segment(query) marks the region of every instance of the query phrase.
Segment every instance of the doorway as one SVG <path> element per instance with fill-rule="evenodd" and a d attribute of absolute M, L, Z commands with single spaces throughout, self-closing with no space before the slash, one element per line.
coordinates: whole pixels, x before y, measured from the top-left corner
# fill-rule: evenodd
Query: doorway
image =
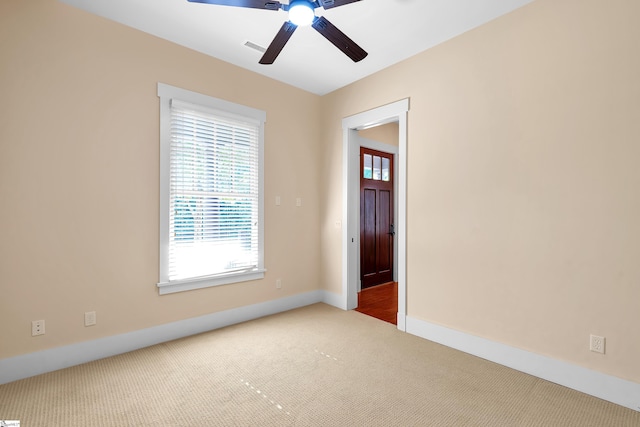
<path fill-rule="evenodd" d="M 394 280 L 397 284 L 397 328 L 406 331 L 406 163 L 407 141 L 407 117 L 409 109 L 409 98 L 361 113 L 343 119 L 343 203 L 342 278 L 342 300 L 340 304 L 344 309 L 355 309 L 358 304 L 358 292 L 360 288 L 360 196 L 360 152 L 361 140 L 357 131 L 393 122 L 398 122 L 398 146 L 394 158 L 394 173 L 396 194 L 394 208 L 395 217 L 394 262 Z"/>

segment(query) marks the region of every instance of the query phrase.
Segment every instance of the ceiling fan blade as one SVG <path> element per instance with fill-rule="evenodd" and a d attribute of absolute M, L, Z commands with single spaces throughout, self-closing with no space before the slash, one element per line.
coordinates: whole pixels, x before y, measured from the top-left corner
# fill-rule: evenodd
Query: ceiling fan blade
<path fill-rule="evenodd" d="M 269 46 L 258 63 L 267 65 L 269 64 L 273 64 L 275 60 L 282 50 L 298 26 L 288 21 L 283 24 L 283 25 Z"/>
<path fill-rule="evenodd" d="M 315 29 L 339 49 L 355 62 L 359 62 L 369 54 L 359 46 L 336 27 L 332 24 L 323 16 L 319 16 L 314 19 L 312 26 Z"/>
<path fill-rule="evenodd" d="M 319 0 L 320 5 L 325 9 L 328 9 L 356 2 L 361 0 Z"/>
<path fill-rule="evenodd" d="M 216 5 L 231 6 L 249 8 L 253 8 L 271 10 L 277 10 L 281 9 L 282 5 L 279 1 L 255 0 L 187 0 L 190 2 L 210 4 Z"/>

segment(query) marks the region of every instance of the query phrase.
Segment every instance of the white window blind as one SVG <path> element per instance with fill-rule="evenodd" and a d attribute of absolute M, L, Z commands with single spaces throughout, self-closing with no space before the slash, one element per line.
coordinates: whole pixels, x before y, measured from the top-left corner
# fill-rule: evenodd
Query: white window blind
<path fill-rule="evenodd" d="M 160 279 L 158 285 L 161 294 L 263 278 L 264 274 L 262 193 L 264 112 L 159 83 L 158 88 L 161 105 Z"/>
<path fill-rule="evenodd" d="M 183 102 L 174 99 L 171 103 L 170 199 L 170 225 L 169 280 L 206 276 L 255 269 L 258 265 L 258 148 L 259 123 L 241 119 L 236 119 Z"/>

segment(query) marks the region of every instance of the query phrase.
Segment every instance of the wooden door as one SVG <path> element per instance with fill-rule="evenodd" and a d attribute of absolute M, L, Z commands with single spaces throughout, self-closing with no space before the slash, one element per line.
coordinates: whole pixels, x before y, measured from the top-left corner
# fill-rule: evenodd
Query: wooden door
<path fill-rule="evenodd" d="M 393 207 L 394 203 L 393 190 L 393 154 L 386 153 L 361 147 L 360 152 L 360 222 L 361 288 L 365 288 L 393 281 L 394 235 Z"/>

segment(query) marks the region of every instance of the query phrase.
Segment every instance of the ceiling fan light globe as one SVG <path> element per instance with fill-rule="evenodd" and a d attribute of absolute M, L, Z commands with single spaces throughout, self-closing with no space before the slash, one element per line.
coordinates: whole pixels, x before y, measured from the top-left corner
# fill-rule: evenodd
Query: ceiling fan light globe
<path fill-rule="evenodd" d="M 294 24 L 298 26 L 307 26 L 311 24 L 315 16 L 314 9 L 312 5 L 308 1 L 304 0 L 300 0 L 298 1 L 291 1 L 289 9 L 289 20 Z"/>

